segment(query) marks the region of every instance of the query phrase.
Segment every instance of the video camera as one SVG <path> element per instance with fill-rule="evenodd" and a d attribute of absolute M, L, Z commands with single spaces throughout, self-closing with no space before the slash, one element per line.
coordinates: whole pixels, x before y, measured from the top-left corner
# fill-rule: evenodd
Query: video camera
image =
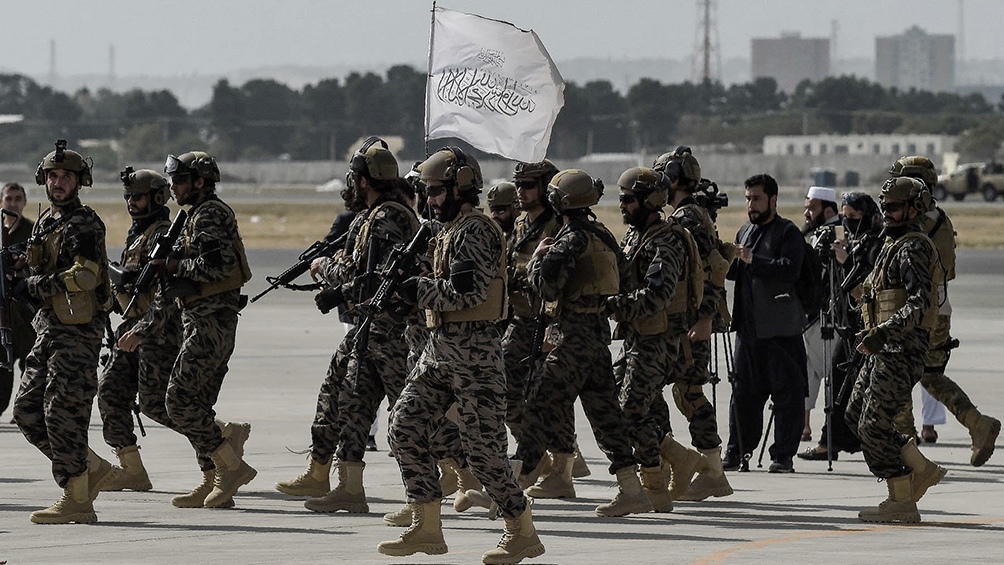
<path fill-rule="evenodd" d="M 721 191 L 715 182 L 702 177 L 695 190 L 694 197 L 697 204 L 706 209 L 713 220 L 717 220 L 717 212 L 722 208 L 728 207 L 729 202 L 727 194 Z"/>

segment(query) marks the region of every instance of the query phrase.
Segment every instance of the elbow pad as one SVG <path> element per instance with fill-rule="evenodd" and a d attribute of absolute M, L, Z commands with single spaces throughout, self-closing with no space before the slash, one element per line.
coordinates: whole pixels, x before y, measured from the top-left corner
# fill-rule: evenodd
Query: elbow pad
<path fill-rule="evenodd" d="M 61 274 L 61 279 L 68 292 L 92 291 L 98 286 L 99 278 L 100 266 L 95 262 L 78 255 L 73 265 Z"/>
<path fill-rule="evenodd" d="M 450 281 L 455 291 L 461 294 L 466 294 L 472 292 L 475 287 L 476 266 L 474 262 L 469 260 L 453 262 L 450 266 Z"/>

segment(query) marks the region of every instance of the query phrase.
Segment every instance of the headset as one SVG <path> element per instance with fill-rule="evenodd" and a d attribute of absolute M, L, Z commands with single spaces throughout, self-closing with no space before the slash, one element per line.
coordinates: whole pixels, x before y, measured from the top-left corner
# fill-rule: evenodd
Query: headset
<path fill-rule="evenodd" d="M 463 150 L 456 146 L 447 146 L 440 150 L 452 152 L 455 158 L 454 164 L 450 168 L 452 171 L 454 180 L 458 186 L 463 187 L 467 186 L 474 187 L 476 183 L 476 179 L 477 175 L 473 168 L 469 165 L 467 157 Z"/>

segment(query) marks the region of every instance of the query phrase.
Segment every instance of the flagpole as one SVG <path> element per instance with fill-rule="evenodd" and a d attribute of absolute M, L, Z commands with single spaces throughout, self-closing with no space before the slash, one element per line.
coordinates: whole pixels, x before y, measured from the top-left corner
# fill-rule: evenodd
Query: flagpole
<path fill-rule="evenodd" d="M 426 158 L 429 156 L 429 131 L 431 115 L 431 102 L 430 98 L 431 94 L 430 88 L 431 88 L 433 57 L 433 53 L 435 29 L 435 19 L 436 1 L 433 0 L 431 14 L 429 55 L 428 60 L 427 78 L 426 99 L 425 126 L 424 138 Z"/>

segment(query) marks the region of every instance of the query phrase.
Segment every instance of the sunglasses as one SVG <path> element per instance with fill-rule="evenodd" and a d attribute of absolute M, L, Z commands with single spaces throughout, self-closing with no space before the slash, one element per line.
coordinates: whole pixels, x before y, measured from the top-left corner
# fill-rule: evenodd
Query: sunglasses
<path fill-rule="evenodd" d="M 446 189 L 446 185 L 435 185 L 437 186 L 426 185 L 426 193 L 428 197 L 437 197 L 445 193 Z"/>
<path fill-rule="evenodd" d="M 618 198 L 619 202 L 625 204 L 632 204 L 637 202 L 637 197 L 634 195 L 620 194 Z"/>
<path fill-rule="evenodd" d="M 124 200 L 128 201 L 139 200 L 145 195 L 145 193 L 133 192 L 127 192 L 123 194 Z"/>
<path fill-rule="evenodd" d="M 538 187 L 538 181 L 534 180 L 524 180 L 520 181 L 517 181 L 514 183 L 517 189 L 530 190 Z"/>
<path fill-rule="evenodd" d="M 886 202 L 882 201 L 884 202 L 880 202 L 880 208 L 882 212 L 893 212 L 893 213 L 901 211 L 905 209 L 907 205 L 905 202 Z"/>

